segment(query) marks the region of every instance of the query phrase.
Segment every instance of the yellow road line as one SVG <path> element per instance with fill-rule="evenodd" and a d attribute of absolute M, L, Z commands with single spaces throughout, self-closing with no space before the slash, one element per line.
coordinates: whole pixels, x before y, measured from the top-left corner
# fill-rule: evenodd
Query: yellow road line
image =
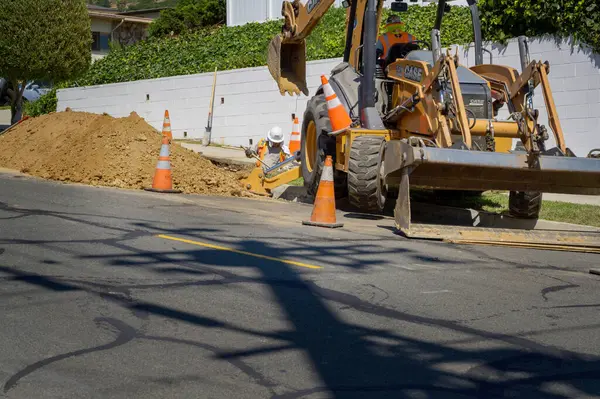
<path fill-rule="evenodd" d="M 314 265 L 279 258 L 238 250 L 231 248 L 190 240 L 166 235 L 157 235 L 157 237 L 173 241 L 176 241 L 189 244 L 217 250 L 226 251 L 239 254 L 253 257 L 282 263 L 310 269 L 322 269 L 322 267 Z"/>

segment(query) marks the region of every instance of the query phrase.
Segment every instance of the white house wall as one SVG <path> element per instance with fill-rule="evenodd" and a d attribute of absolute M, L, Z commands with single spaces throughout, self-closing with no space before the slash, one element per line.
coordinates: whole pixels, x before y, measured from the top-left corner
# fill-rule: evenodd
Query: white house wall
<path fill-rule="evenodd" d="M 281 13 L 281 7 L 284 0 L 227 0 L 226 6 L 227 8 L 227 26 L 234 26 L 243 25 L 250 22 L 264 22 L 270 20 L 282 18 Z M 408 5 L 428 5 L 432 0 L 409 0 Z M 466 0 L 451 0 L 449 4 L 462 6 L 467 5 Z M 384 7 L 389 8 L 393 0 L 384 0 Z M 341 6 L 343 0 L 335 0 L 334 6 Z"/>
<path fill-rule="evenodd" d="M 234 26 L 243 25 L 250 22 L 264 22 L 270 20 L 282 18 L 281 11 L 283 0 L 227 0 L 226 4 L 227 10 L 227 26 Z M 335 0 L 334 5 L 339 6 L 342 0 Z"/>
<path fill-rule="evenodd" d="M 98 113 L 104 112 L 117 117 L 127 116 L 130 112 L 135 111 L 157 129 L 161 129 L 165 109 L 169 109 L 174 136 L 202 139 L 206 125 L 212 82 L 212 73 L 201 74 L 96 86 L 58 90 L 58 110 L 62 112 L 67 106 L 74 110 Z M 264 136 L 270 127 L 277 124 L 286 132 L 291 132 L 293 112 L 301 118 L 306 106 L 307 97 L 281 97 L 266 67 L 218 72 L 213 125 L 213 142 L 231 145 L 248 145 L 251 138 L 255 144 L 257 139 Z M 566 39 L 557 43 L 552 38 L 539 38 L 531 41 L 530 46 L 533 59 L 549 60 L 551 66 L 549 78 L 568 146 L 579 156 L 585 156 L 591 148 L 600 148 L 600 57 L 585 49 L 571 46 Z M 494 63 L 508 65 L 520 69 L 517 42 L 512 40 L 507 46 L 485 46 L 493 52 Z M 307 67 L 308 81 L 311 96 L 320 83 L 319 75 L 329 73 L 341 60 L 336 59 L 309 62 Z M 540 120 L 546 125 L 546 112 L 541 92 L 539 88 L 534 99 L 535 106 L 540 109 Z M 465 64 L 473 65 L 473 52 L 462 52 Z"/>
<path fill-rule="evenodd" d="M 270 4 L 272 0 L 227 0 L 226 4 L 227 20 L 227 26 L 233 26 L 242 25 L 251 22 L 263 22 L 269 19 Z"/>
<path fill-rule="evenodd" d="M 112 21 L 110 20 L 91 17 L 91 32 L 111 33 L 113 29 Z"/>

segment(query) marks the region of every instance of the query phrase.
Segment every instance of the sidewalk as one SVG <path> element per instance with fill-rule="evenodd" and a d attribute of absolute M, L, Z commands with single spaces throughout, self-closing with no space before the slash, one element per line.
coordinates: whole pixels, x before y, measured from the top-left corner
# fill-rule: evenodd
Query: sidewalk
<path fill-rule="evenodd" d="M 196 144 L 187 142 L 180 142 L 176 140 L 174 141 L 183 147 L 199 153 L 206 158 L 214 161 L 242 165 L 254 165 L 255 161 L 246 157 L 244 152 L 241 148 L 237 149 L 232 147 L 204 146 L 200 143 Z"/>
<path fill-rule="evenodd" d="M 10 108 L 5 110 L 0 110 L 0 131 L 4 130 L 10 126 L 11 116 L 11 112 Z"/>
<path fill-rule="evenodd" d="M 547 193 L 543 193 L 543 201 L 555 201 L 572 203 L 577 204 L 586 204 L 600 206 L 600 195 L 579 195 L 563 194 Z"/>

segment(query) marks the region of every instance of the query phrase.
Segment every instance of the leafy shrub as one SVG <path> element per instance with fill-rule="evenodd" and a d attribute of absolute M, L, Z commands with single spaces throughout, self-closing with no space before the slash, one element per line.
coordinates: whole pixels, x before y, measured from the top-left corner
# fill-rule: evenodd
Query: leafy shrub
<path fill-rule="evenodd" d="M 37 101 L 33 102 L 29 102 L 25 103 L 24 114 L 30 116 L 34 117 L 50 113 L 56 111 L 57 101 L 56 88 L 53 88 L 52 90 L 45 94 L 40 97 Z"/>
<path fill-rule="evenodd" d="M 160 37 L 172 34 L 178 35 L 196 30 L 201 27 L 209 26 L 224 23 L 226 18 L 226 11 L 225 0 L 180 0 L 175 8 L 172 8 L 161 11 L 160 17 L 151 24 L 149 31 L 150 37 Z"/>
<path fill-rule="evenodd" d="M 503 0 L 479 0 L 479 6 L 481 14 L 483 36 L 487 40 L 504 42 L 508 39 L 522 35 L 533 36 L 548 34 L 563 36 L 573 35 L 574 39 L 585 43 L 592 47 L 596 52 L 600 52 L 600 4 L 595 0 L 551 0 L 539 1 L 531 0 L 525 1 Z"/>

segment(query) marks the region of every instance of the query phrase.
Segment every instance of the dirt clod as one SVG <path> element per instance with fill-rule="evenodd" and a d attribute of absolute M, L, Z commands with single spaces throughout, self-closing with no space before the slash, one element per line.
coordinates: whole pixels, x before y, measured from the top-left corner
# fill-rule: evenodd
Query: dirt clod
<path fill-rule="evenodd" d="M 39 177 L 68 182 L 77 182 L 86 184 L 138 189 L 151 186 L 161 146 L 162 135 L 135 113 L 125 118 L 114 118 L 110 116 L 71 111 L 55 113 L 28 119 L 0 137 L 0 166 L 18 170 Z M 188 193 L 240 196 L 248 195 L 241 189 L 240 175 L 232 171 L 220 168 L 194 152 L 172 143 L 170 147 L 173 187 Z"/>

